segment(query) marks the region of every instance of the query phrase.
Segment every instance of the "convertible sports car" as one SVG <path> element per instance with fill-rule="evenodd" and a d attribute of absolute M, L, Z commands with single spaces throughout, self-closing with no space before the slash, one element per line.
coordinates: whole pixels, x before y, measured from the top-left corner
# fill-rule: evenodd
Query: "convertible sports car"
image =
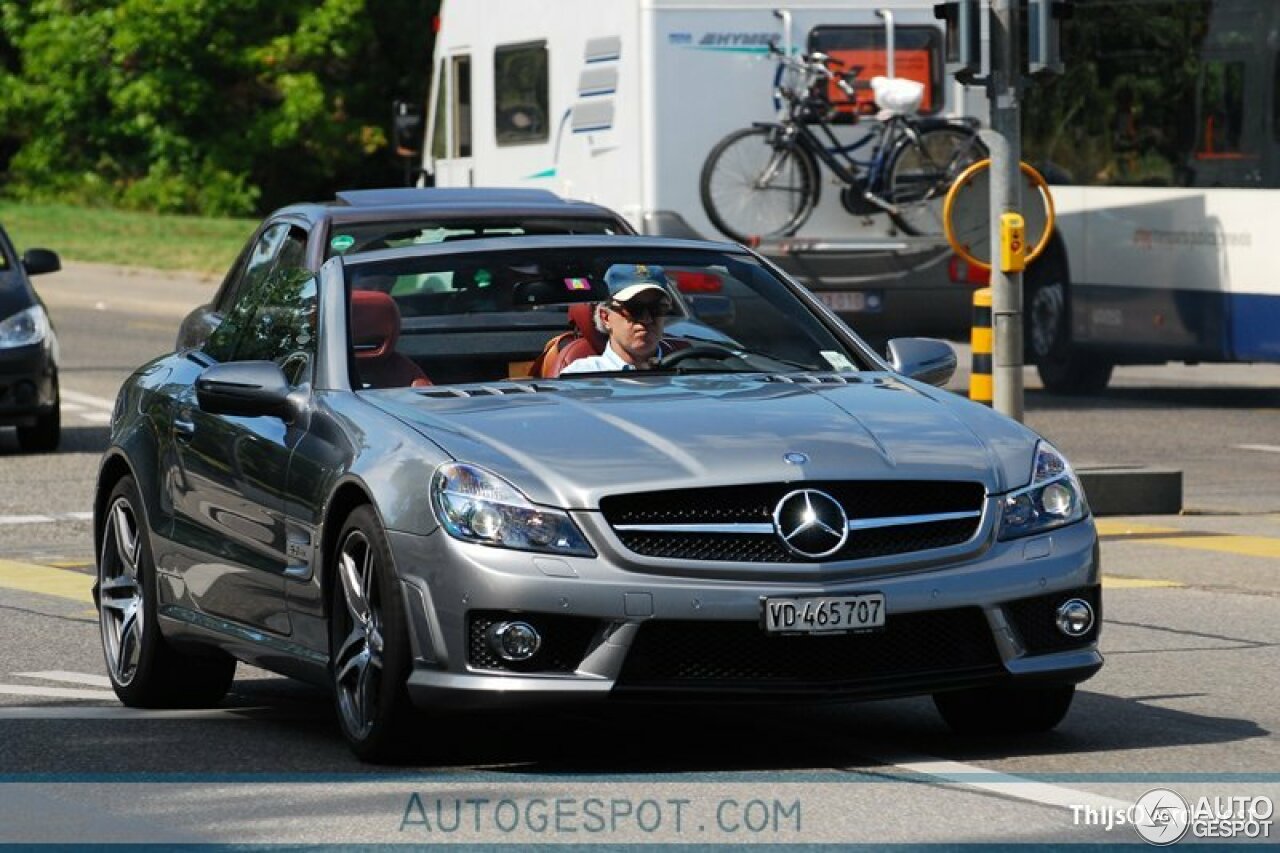
<path fill-rule="evenodd" d="M 316 273 L 282 269 L 249 284 L 202 347 L 147 363 L 121 388 L 95 503 L 99 614 L 107 667 L 118 697 L 132 707 L 216 704 L 228 688 L 238 659 L 333 688 L 342 732 L 363 759 L 393 757 L 414 725 L 413 709 L 592 699 L 844 699 L 929 693 L 954 729 L 1018 732 L 1051 729 L 1067 712 L 1076 684 L 1099 670 L 1100 573 L 1096 533 L 1080 483 L 1062 455 L 1028 428 L 926 382 L 945 383 L 956 363 L 948 344 L 918 338 L 892 341 L 887 365 L 814 297 L 742 246 L 634 237 L 566 236 L 481 239 L 333 257 Z M 636 314 L 632 321 L 664 326 L 663 356 L 649 371 L 558 372 L 573 359 L 601 352 L 590 305 L 618 306 L 639 277 L 662 288 L 666 318 Z"/>

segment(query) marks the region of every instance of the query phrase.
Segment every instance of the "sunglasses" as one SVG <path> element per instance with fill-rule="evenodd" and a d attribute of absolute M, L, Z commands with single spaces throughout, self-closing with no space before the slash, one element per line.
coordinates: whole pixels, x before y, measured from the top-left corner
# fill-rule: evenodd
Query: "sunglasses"
<path fill-rule="evenodd" d="M 665 302 L 634 304 L 624 305 L 620 303 L 611 303 L 607 306 L 610 310 L 623 316 L 630 321 L 645 324 L 653 322 L 668 315 L 671 310 L 670 304 Z"/>

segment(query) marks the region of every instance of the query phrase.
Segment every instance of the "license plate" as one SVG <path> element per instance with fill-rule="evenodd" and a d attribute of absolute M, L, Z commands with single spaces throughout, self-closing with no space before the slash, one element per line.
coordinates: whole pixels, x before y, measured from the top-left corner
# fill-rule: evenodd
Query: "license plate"
<path fill-rule="evenodd" d="M 837 597 L 769 598 L 763 600 L 763 622 L 766 633 L 821 633 L 869 630 L 885 626 L 885 602 L 883 594 L 872 593 L 857 596 Z"/>
<path fill-rule="evenodd" d="M 858 312 L 866 310 L 866 295 L 862 292 L 824 292 L 817 292 L 818 298 L 835 311 Z"/>

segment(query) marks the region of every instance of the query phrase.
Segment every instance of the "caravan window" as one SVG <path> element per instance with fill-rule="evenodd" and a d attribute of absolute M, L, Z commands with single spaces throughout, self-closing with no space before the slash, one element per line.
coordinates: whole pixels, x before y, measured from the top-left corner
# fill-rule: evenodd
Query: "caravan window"
<path fill-rule="evenodd" d="M 852 121 L 860 111 L 873 112 L 875 108 L 870 82 L 872 77 L 887 74 L 887 57 L 886 34 L 883 27 L 821 25 L 810 30 L 807 47 L 809 51 L 820 51 L 844 63 L 841 71 L 858 70 L 854 85 L 857 95 L 851 104 L 833 82 L 828 85 L 827 97 L 837 109 L 837 121 Z M 931 26 L 898 26 L 895 31 L 895 76 L 914 80 L 926 86 L 920 111 L 928 116 L 942 109 L 943 88 L 942 38 L 939 30 Z"/>
<path fill-rule="evenodd" d="M 548 51 L 545 42 L 500 46 L 496 48 L 494 69 L 496 138 L 498 146 L 543 142 L 549 140 L 549 98 Z"/>

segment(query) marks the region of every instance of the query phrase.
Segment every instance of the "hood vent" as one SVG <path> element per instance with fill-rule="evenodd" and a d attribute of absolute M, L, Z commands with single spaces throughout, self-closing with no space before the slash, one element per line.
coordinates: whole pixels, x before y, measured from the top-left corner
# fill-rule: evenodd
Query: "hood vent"
<path fill-rule="evenodd" d="M 764 376 L 764 381 L 788 384 L 817 385 L 840 385 L 861 384 L 868 381 L 861 376 L 835 373 L 827 373 L 819 374 L 807 373 L 805 374 L 772 374 Z"/>
<path fill-rule="evenodd" d="M 558 390 L 555 386 L 543 384 L 525 383 L 517 384 L 491 385 L 465 387 L 445 387 L 431 388 L 417 392 L 422 396 L 435 399 L 444 399 L 486 397 L 497 397 L 515 395 L 534 394 Z"/>

